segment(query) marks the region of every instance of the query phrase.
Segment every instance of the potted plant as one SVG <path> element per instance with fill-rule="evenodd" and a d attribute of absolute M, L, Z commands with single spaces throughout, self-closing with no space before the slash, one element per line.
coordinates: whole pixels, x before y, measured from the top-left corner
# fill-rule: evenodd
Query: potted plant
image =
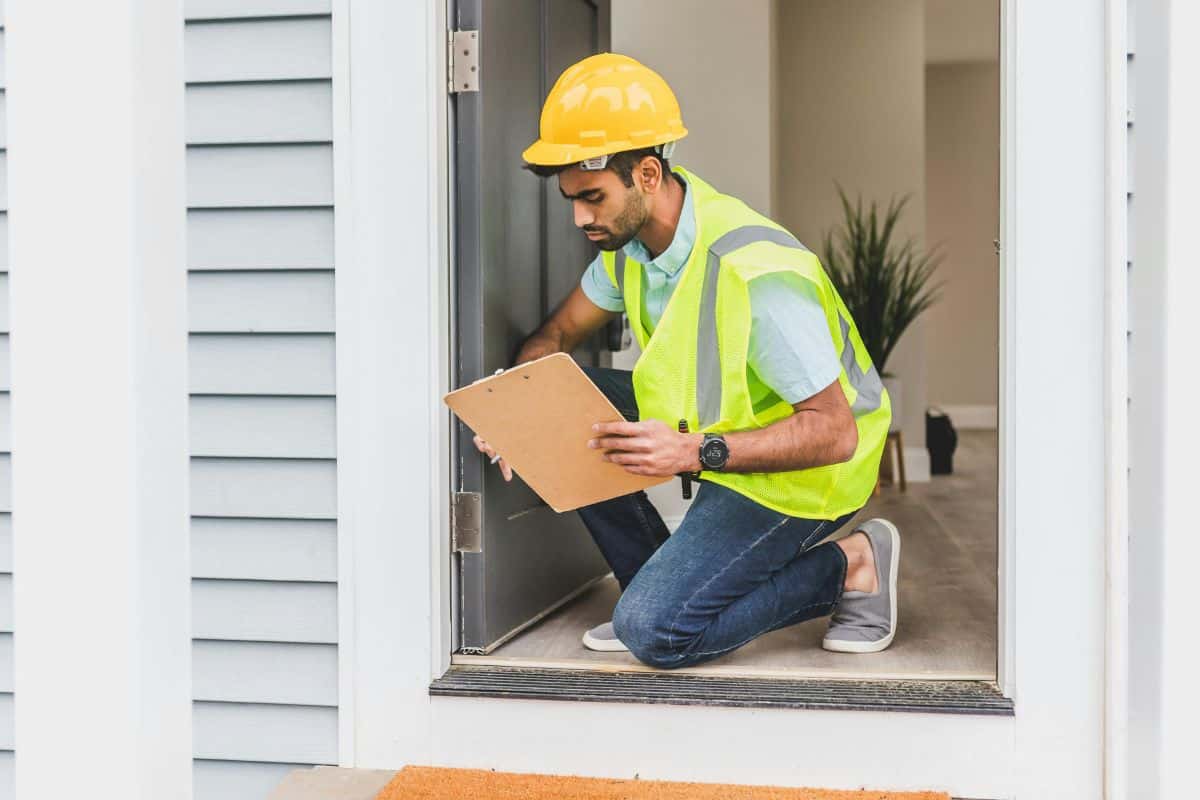
<path fill-rule="evenodd" d="M 902 244 L 894 240 L 895 227 L 910 194 L 897 201 L 894 196 L 880 219 L 875 202 L 864 212 L 860 195 L 852 207 L 840 185 L 836 184 L 845 217 L 843 228 L 824 232 L 822 259 L 826 271 L 853 318 L 865 346 L 882 378 L 892 401 L 892 430 L 899 429 L 902 416 L 902 386 L 898 377 L 886 371 L 886 363 L 908 326 L 938 298 L 942 284 L 929 284 L 933 272 L 942 259 L 936 247 L 926 252 L 918 251 L 911 237 Z"/>

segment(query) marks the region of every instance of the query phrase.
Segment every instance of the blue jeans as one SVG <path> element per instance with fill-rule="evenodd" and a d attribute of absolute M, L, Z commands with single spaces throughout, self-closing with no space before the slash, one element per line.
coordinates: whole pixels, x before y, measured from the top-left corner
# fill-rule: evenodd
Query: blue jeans
<path fill-rule="evenodd" d="M 805 519 L 781 514 L 721 485 L 701 481 L 692 504 L 677 530 L 672 535 L 643 491 L 580 508 L 578 512 L 620 584 L 622 594 L 613 613 L 614 632 L 639 660 L 655 667 L 676 668 L 698 664 L 738 648 L 767 632 L 831 613 L 841 597 L 847 566 L 846 554 L 833 541 L 813 547 L 846 523 L 856 511 L 834 520 Z M 637 421 L 638 415 L 630 371 L 584 367 L 585 372 L 628 420 Z"/>

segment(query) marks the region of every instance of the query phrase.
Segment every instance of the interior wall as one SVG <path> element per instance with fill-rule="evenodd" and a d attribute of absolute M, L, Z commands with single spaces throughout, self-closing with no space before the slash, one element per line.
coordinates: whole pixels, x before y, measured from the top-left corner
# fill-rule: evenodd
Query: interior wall
<path fill-rule="evenodd" d="M 921 244 L 925 234 L 924 0 L 789 0 L 778 5 L 776 82 L 779 100 L 777 138 L 778 220 L 818 254 L 823 231 L 842 223 L 843 213 L 834 182 L 840 183 L 852 200 L 860 191 L 865 205 L 875 199 L 884 208 L 892 196 L 911 195 L 896 229 L 901 239 L 912 235 Z M 906 332 L 885 367 L 903 380 L 902 414 L 897 416 L 904 433 L 910 480 L 929 474 L 924 447 L 924 411 L 926 404 L 925 320 L 919 318 Z"/>
<path fill-rule="evenodd" d="M 998 62 L 931 63 L 926 70 L 926 193 L 927 242 L 940 243 L 945 257 L 937 271 L 937 279 L 945 281 L 940 300 L 927 313 L 928 397 L 931 405 L 988 407 L 993 416 L 998 397 L 999 261 L 993 242 L 999 235 L 999 75 Z"/>
<path fill-rule="evenodd" d="M 770 217 L 774 172 L 772 168 L 772 14 L 773 0 L 654 0 L 612 0 L 612 50 L 636 58 L 662 75 L 676 93 L 689 135 L 678 144 L 674 161 L 690 169 L 725 193 L 734 195 Z"/>

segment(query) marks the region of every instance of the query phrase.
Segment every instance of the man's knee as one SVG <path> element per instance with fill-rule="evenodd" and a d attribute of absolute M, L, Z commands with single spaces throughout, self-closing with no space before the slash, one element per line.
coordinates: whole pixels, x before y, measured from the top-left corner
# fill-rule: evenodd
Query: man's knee
<path fill-rule="evenodd" d="M 664 606 L 639 600 L 638 594 L 627 589 L 618 602 L 613 614 L 614 633 L 638 660 L 648 665 L 661 668 L 674 668 L 687 665 L 687 648 L 692 639 L 678 635 L 673 628 L 675 614 Z"/>

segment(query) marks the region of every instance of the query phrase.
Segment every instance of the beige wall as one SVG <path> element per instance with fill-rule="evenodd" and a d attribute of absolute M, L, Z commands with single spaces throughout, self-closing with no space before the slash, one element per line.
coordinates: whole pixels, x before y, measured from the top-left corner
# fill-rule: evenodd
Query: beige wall
<path fill-rule="evenodd" d="M 998 301 L 999 265 L 993 242 L 999 235 L 999 76 L 997 62 L 985 63 L 948 63 L 928 66 L 926 76 L 926 176 L 927 234 L 929 242 L 943 242 L 944 259 L 938 277 L 946 281 L 941 300 L 927 314 L 928 397 L 932 405 L 996 406 L 998 386 Z"/>
<path fill-rule="evenodd" d="M 818 253 L 823 231 L 841 222 L 843 216 L 834 181 L 838 181 L 852 198 L 861 191 L 865 204 L 874 198 L 884 207 L 892 195 L 912 194 L 898 227 L 902 238 L 911 235 L 922 241 L 925 231 L 924 9 L 922 0 L 789 0 L 779 3 L 776 86 L 779 100 L 777 137 L 778 220 Z M 906 333 L 885 367 L 904 381 L 902 427 L 907 445 L 923 453 L 925 392 L 924 324 L 919 320 Z"/>
<path fill-rule="evenodd" d="M 773 178 L 771 160 L 773 127 L 771 123 L 772 0 L 654 0 L 612 0 L 612 50 L 636 58 L 662 75 L 676 93 L 689 134 L 677 147 L 674 162 L 689 168 L 722 191 L 737 196 L 762 213 L 770 215 Z"/>
<path fill-rule="evenodd" d="M 998 60 L 999 36 L 1000 0 L 925 0 L 925 48 L 927 64 L 945 62 L 981 62 Z"/>

